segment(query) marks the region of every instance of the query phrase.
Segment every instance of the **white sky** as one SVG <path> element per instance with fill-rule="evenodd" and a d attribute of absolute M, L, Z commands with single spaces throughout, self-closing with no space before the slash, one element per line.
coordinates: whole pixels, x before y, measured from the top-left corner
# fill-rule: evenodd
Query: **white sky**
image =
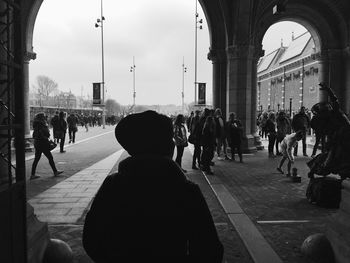
<path fill-rule="evenodd" d="M 133 77 L 130 68 L 134 55 L 136 62 L 136 104 L 172 104 L 181 105 L 182 79 L 182 60 L 184 56 L 187 69 L 185 76 L 185 102 L 190 104 L 194 99 L 194 28 L 195 1 L 181 0 L 131 0 L 127 1 L 103 0 L 105 22 L 104 27 L 105 75 L 106 98 L 112 98 L 123 105 L 132 104 Z M 75 95 L 92 96 L 92 82 L 101 82 L 101 29 L 93 27 L 100 14 L 100 0 L 44 0 L 35 23 L 33 46 L 38 58 L 30 63 L 30 86 L 36 83 L 36 76 L 45 75 L 57 82 L 61 91 L 72 91 Z M 207 82 L 207 101 L 211 103 L 212 77 L 212 62 L 206 59 L 209 48 L 209 35 L 207 25 L 201 8 L 198 3 L 199 18 L 204 19 L 203 30 L 198 30 L 198 65 L 197 82 Z M 279 47 L 281 38 L 284 38 L 284 45 L 288 45 L 291 39 L 291 32 L 295 31 L 295 37 L 306 31 L 296 23 L 284 22 L 273 26 L 267 31 L 263 43 L 266 54 Z"/>

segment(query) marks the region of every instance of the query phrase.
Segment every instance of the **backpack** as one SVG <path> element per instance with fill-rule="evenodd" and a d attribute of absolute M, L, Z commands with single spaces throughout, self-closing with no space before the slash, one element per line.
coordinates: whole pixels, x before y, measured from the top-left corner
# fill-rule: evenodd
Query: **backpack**
<path fill-rule="evenodd" d="M 306 196 L 309 202 L 325 208 L 338 208 L 341 200 L 341 180 L 336 178 L 328 177 L 320 177 L 318 178 L 311 179 L 307 187 Z"/>

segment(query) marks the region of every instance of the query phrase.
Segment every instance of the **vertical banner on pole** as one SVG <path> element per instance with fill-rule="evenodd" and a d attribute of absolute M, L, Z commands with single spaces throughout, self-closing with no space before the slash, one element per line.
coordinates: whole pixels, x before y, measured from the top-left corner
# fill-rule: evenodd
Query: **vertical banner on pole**
<path fill-rule="evenodd" d="M 198 105 L 205 105 L 206 103 L 206 83 L 198 83 Z"/>
<path fill-rule="evenodd" d="M 101 83 L 93 83 L 93 105 L 101 105 L 102 100 L 101 99 Z"/>

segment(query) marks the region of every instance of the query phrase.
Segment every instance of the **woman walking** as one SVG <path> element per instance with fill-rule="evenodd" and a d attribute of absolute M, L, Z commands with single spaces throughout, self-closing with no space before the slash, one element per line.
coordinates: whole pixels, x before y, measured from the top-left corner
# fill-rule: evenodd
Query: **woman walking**
<path fill-rule="evenodd" d="M 188 146 L 186 130 L 184 125 L 185 119 L 183 115 L 179 114 L 176 118 L 174 124 L 174 138 L 177 151 L 177 155 L 175 161 L 179 166 L 182 170 L 183 172 L 187 172 L 186 170 L 182 168 L 181 163 L 184 150 L 184 148 Z"/>
<path fill-rule="evenodd" d="M 37 165 L 41 157 L 42 153 L 46 156 L 53 171 L 55 177 L 64 172 L 56 169 L 52 154 L 51 154 L 49 146 L 49 141 L 50 133 L 46 119 L 45 113 L 38 113 L 35 117 L 33 122 L 33 126 L 34 130 L 33 133 L 35 153 L 35 157 L 32 166 L 31 175 L 30 179 L 36 179 L 41 176 L 35 175 Z"/>

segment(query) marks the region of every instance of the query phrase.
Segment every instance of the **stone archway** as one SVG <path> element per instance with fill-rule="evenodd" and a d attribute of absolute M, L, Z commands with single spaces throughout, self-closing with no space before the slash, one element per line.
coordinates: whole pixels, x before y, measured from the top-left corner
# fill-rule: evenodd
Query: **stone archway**
<path fill-rule="evenodd" d="M 294 4 L 286 5 L 285 13 L 274 15 L 271 13 L 264 16 L 258 24 L 257 35 L 254 46 L 261 47 L 262 39 L 265 33 L 270 26 L 277 22 L 286 21 L 291 21 L 299 23 L 309 31 L 315 43 L 316 52 L 320 63 L 320 76 L 319 81 L 324 82 L 331 86 L 339 97 L 340 101 L 344 108 L 348 113 L 350 105 L 347 98 L 349 93 L 350 88 L 347 88 L 349 81 L 345 72 L 345 68 L 342 64 L 349 60 L 349 49 L 346 42 L 347 31 L 345 23 L 339 13 L 332 14 L 332 20 L 329 13 L 330 6 L 322 8 L 316 9 L 308 3 L 302 3 Z M 323 101 L 327 100 L 327 95 L 320 91 L 319 101 Z"/>

